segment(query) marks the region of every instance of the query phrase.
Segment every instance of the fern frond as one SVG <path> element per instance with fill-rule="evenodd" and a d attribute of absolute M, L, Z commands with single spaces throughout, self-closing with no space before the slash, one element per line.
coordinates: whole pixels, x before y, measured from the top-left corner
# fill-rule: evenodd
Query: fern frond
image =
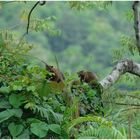
<path fill-rule="evenodd" d="M 62 115 L 53 111 L 51 107 L 51 106 L 48 105 L 47 108 L 45 108 L 41 106 L 36 105 L 34 108 L 34 113 L 37 112 L 41 115 L 42 118 L 46 118 L 48 122 L 52 119 L 56 122 L 60 123 L 62 120 Z"/>
<path fill-rule="evenodd" d="M 76 125 L 84 122 L 96 122 L 102 124 L 100 125 L 110 126 L 108 127 L 112 126 L 112 122 L 108 121 L 103 118 L 95 116 L 87 116 L 83 117 L 78 117 L 78 118 L 71 121 L 72 122 L 68 124 L 67 127 L 67 132 L 69 133 L 72 128 Z"/>
<path fill-rule="evenodd" d="M 127 138 L 126 133 L 124 133 L 120 131 L 114 127 L 104 127 L 94 128 L 92 127 L 88 129 L 80 134 L 78 138 L 107 138 L 105 139 L 109 138 L 114 139 L 114 138 L 118 139 L 122 139 Z"/>

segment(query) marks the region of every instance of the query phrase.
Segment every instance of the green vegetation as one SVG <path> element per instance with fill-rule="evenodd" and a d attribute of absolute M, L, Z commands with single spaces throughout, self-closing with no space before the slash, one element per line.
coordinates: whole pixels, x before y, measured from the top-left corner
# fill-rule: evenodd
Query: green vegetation
<path fill-rule="evenodd" d="M 132 2 L 80 2 L 48 2 L 43 6 L 38 5 L 31 15 L 29 34 L 22 38 L 22 36 L 26 31 L 28 13 L 35 2 L 0 2 L 0 23 L 0 76 L 0 138 L 10 139 L 11 138 L 23 139 L 34 138 L 107 138 L 118 139 L 129 138 L 140 138 L 140 125 L 139 114 L 140 99 L 139 78 L 133 75 L 127 74 L 121 77 L 117 83 L 100 95 L 99 92 L 86 83 L 80 82 L 76 72 L 82 70 L 86 70 L 95 71 L 100 78 L 100 80 L 109 73 L 118 60 L 125 58 L 129 58 L 140 63 L 139 58 L 135 43 L 133 24 L 133 17 L 131 9 Z M 49 79 L 46 79 L 46 75 L 54 75 L 45 69 L 44 62 L 60 69 L 64 74 L 65 80 L 58 83 Z M 73 85 L 74 81 L 79 81 L 77 85 Z M 100 105 L 103 101 L 103 107 Z"/>

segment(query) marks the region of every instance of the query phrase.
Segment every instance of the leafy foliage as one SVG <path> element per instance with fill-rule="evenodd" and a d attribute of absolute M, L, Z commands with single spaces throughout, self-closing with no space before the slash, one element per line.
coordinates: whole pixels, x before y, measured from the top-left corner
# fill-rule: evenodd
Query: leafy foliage
<path fill-rule="evenodd" d="M 34 62 L 35 57 L 33 57 L 29 54 L 34 46 L 24 39 L 26 38 L 20 39 L 17 37 L 19 33 L 8 30 L 1 30 L 0 35 L 0 88 L 0 138 L 7 138 L 27 139 L 32 138 L 115 138 L 139 138 L 140 125 L 139 116 L 139 106 L 140 102 L 139 91 L 139 80 L 138 78 L 127 75 L 121 78 L 116 87 L 110 89 L 101 95 L 102 99 L 99 96 L 97 91 L 91 88 L 88 84 L 79 82 L 77 85 L 72 85 L 72 81 L 79 80 L 77 76 L 73 74 L 65 73 L 65 80 L 61 83 L 53 82 L 46 79 L 46 74 L 51 74 L 42 67 L 42 61 L 38 60 L 39 65 Z M 106 19 L 111 15 L 105 15 L 105 11 L 98 11 L 97 7 L 101 9 L 107 9 L 112 3 L 111 1 L 107 2 L 75 2 L 69 1 L 69 6 L 73 9 L 81 10 L 78 15 L 82 15 L 82 18 L 76 15 L 77 11 L 73 14 L 69 12 L 60 3 L 59 6 L 70 14 L 61 11 L 57 8 L 52 8 L 52 4 L 48 2 L 47 12 L 43 10 L 40 12 L 45 18 L 31 18 L 30 32 L 34 34 L 32 31 L 41 32 L 44 34 L 36 36 L 33 41 L 37 40 L 37 45 L 39 44 L 38 40 L 45 46 L 51 46 L 52 48 L 45 51 L 43 49 L 45 56 L 49 57 L 51 51 L 49 50 L 59 51 L 58 56 L 61 59 L 74 70 L 85 67 L 91 69 L 95 68 L 96 72 L 104 68 L 98 64 L 103 62 L 105 66 L 111 65 L 110 59 L 112 55 L 104 52 L 105 49 L 110 50 L 108 45 L 116 45 L 117 47 L 116 39 L 119 35 L 120 31 L 127 31 L 127 28 L 124 29 L 120 24 L 125 23 L 125 28 L 130 24 L 120 20 L 119 23 L 115 21 L 121 14 L 117 15 L 114 7 L 112 14 L 115 15 L 110 18 L 110 26 Z M 122 47 L 114 50 L 114 62 L 126 57 L 130 57 L 130 55 L 135 58 L 136 50 L 135 38 L 124 35 L 121 38 Z M 22 24 L 27 22 L 27 12 L 25 8 L 20 16 Z M 99 62 L 92 67 L 91 61 L 86 58 L 88 54 L 92 58 L 95 53 L 95 62 Z M 126 16 L 129 22 L 133 19 L 132 11 L 127 11 Z M 95 9 L 96 17 L 93 11 L 85 11 L 94 7 Z M 56 12 L 59 19 L 58 21 L 52 14 Z M 61 35 L 56 25 L 61 28 L 62 33 Z M 122 88 L 129 90 L 127 91 L 121 90 L 122 86 L 127 86 Z M 61 68 L 66 71 L 66 65 Z M 103 117 L 101 111 L 103 111 L 105 115 Z M 79 62 L 84 66 L 79 66 Z M 104 70 L 101 75 L 105 75 Z M 115 25 L 116 29 L 111 28 Z M 103 102 L 103 107 L 101 106 L 101 102 Z M 120 90 L 116 90 L 117 86 Z M 0 3 L 3 7 L 3 2 Z M 122 106 L 121 103 L 126 104 Z M 30 6 L 33 3 L 29 3 Z M 52 15 L 48 17 L 48 14 Z M 85 18 L 89 16 L 91 18 Z M 94 21 L 88 19 L 94 19 Z M 42 36 L 46 36 L 42 39 Z M 19 8 L 18 6 L 15 10 Z M 87 9 L 83 12 L 81 11 Z"/>
<path fill-rule="evenodd" d="M 25 42 L 23 42 L 19 45 L 16 40 L 17 39 L 12 39 L 13 35 L 12 32 L 9 36 L 8 31 L 4 31 L 6 32 L 1 32 L 1 57 L 2 61 L 1 66 L 1 79 L 0 84 L 1 102 L 0 123 L 2 123 L 2 127 L 7 128 L 5 127 L 9 128 L 6 131 L 2 129 L 2 137 L 6 137 L 10 131 L 11 138 L 12 136 L 12 138 L 31 137 L 35 137 L 32 135 L 36 135 L 40 138 L 44 137 L 47 135 L 49 128 L 52 132 L 53 133 L 60 134 L 60 130 L 59 125 L 55 124 L 55 122 L 58 123 L 59 117 L 59 115 L 53 111 L 52 107 L 47 104 L 45 100 L 40 96 L 37 88 L 37 84 L 40 85 L 45 79 L 46 71 L 44 70 L 40 67 L 36 65 L 33 66 L 33 65 L 26 62 L 26 54 L 29 49 L 30 51 L 30 45 Z M 40 118 L 39 122 L 31 123 L 30 122 L 31 127 L 29 130 L 28 126 L 28 122 L 25 120 L 31 117 Z M 47 118 L 47 122 L 45 122 L 40 121 L 43 119 Z M 49 126 L 48 123 L 53 124 Z M 52 115 L 54 117 L 51 119 Z M 4 122 L 7 121 L 7 123 Z M 10 45 L 13 44 L 12 46 Z M 19 53 L 16 52 L 21 52 Z"/>
<path fill-rule="evenodd" d="M 40 122 L 42 123 L 32 123 L 31 126 L 31 132 L 36 135 L 40 138 L 45 137 L 46 136 L 48 132 L 48 128 L 46 123 Z"/>
<path fill-rule="evenodd" d="M 87 95 L 87 104 L 88 100 L 92 100 L 96 94 L 92 91 L 88 85 L 79 85 L 79 87 L 73 91 L 69 90 L 71 87 L 70 81 L 73 79 L 68 76 L 66 81 L 68 86 L 62 88 L 62 85 L 58 85 L 55 83 L 45 80 L 47 71 L 36 65 L 31 64 L 26 61 L 27 51 L 24 51 L 25 47 L 20 53 L 14 53 L 14 55 L 10 55 L 12 51 L 12 53 L 18 51 L 19 48 L 19 44 L 16 44 L 15 40 L 12 40 L 5 45 L 5 34 L 8 34 L 8 32 L 3 32 L 1 36 L 1 44 L 2 42 L 1 48 L 2 50 L 3 68 L 1 71 L 3 77 L 1 79 L 1 85 L 0 90 L 2 95 L 1 98 L 1 109 L 4 109 L 0 113 L 0 121 L 4 128 L 8 128 L 7 131 L 2 131 L 2 137 L 9 136 L 12 138 L 21 138 L 23 137 L 32 138 L 36 137 L 41 138 L 48 138 L 51 132 L 57 136 L 63 136 L 64 131 L 71 138 L 71 129 L 83 122 L 92 121 L 101 123 L 107 124 L 102 118 L 98 117 L 89 117 L 91 116 L 83 117 L 79 117 L 79 105 L 85 100 Z M 67 101 L 70 95 L 74 100 L 68 103 Z M 70 93 L 61 93 L 63 88 Z M 20 43 L 28 48 L 28 43 Z M 18 47 L 9 47 L 12 43 L 16 46 L 17 45 Z M 69 95 L 64 97 L 64 94 L 69 94 Z M 73 103 L 72 107 L 68 106 Z M 4 123 L 6 119 L 8 123 Z M 77 96 L 81 94 L 80 98 Z M 9 54 L 11 58 L 9 60 Z M 5 80 L 2 80 L 4 76 Z M 58 88 L 59 90 L 54 89 Z M 83 90 L 83 93 L 80 91 Z M 7 71 L 7 73 L 4 72 Z"/>
<path fill-rule="evenodd" d="M 104 126 L 96 128 L 95 128 L 91 126 L 90 128 L 89 128 L 85 131 L 79 135 L 79 138 L 86 138 L 84 139 L 89 138 L 87 139 L 91 138 L 90 139 L 92 138 L 99 139 L 101 138 L 106 139 L 110 138 L 115 139 L 122 139 L 127 138 L 126 133 L 124 127 L 122 133 L 121 131 L 116 129 L 117 128 L 109 127 L 102 127 Z"/>
<path fill-rule="evenodd" d="M 82 10 L 87 8 L 91 8 L 95 7 L 95 6 L 99 8 L 105 9 L 113 2 L 109 1 L 105 2 L 107 1 L 104 2 L 98 2 L 94 1 L 96 2 L 93 2 L 89 1 L 91 2 L 85 1 L 70 1 L 69 4 L 71 8 L 74 8 L 78 10 Z"/>
<path fill-rule="evenodd" d="M 30 28 L 34 31 L 38 32 L 39 31 L 44 31 L 48 32 L 49 35 L 54 35 L 52 36 L 57 35 L 61 34 L 59 33 L 61 32 L 57 29 L 55 27 L 54 23 L 55 17 L 50 17 L 46 19 L 35 19 L 35 20 L 31 22 L 31 27 Z"/>
<path fill-rule="evenodd" d="M 9 124 L 8 127 L 9 130 L 11 135 L 12 135 L 13 138 L 19 135 L 23 130 L 24 126 L 20 124 L 17 124 L 17 125 L 12 122 L 12 123 Z"/>

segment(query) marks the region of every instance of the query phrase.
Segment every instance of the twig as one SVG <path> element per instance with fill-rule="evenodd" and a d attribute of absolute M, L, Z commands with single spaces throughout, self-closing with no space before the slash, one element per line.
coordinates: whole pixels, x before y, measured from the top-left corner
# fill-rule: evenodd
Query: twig
<path fill-rule="evenodd" d="M 120 111 L 123 112 L 128 110 L 132 111 L 132 109 L 135 110 L 140 110 L 140 107 L 135 107 L 131 106 L 131 107 L 123 109 Z"/>
<path fill-rule="evenodd" d="M 38 4 L 40 4 L 42 6 L 47 2 L 45 1 L 37 1 L 31 9 L 28 15 L 28 21 L 27 25 L 26 34 L 28 34 L 29 26 L 30 22 L 30 18 L 33 11 Z"/>
<path fill-rule="evenodd" d="M 3 5 L 8 4 L 16 2 L 20 2 L 18 1 L 6 1 L 1 4 Z"/>
<path fill-rule="evenodd" d="M 119 93 L 120 96 L 125 96 L 126 97 L 127 96 L 132 98 L 139 99 L 140 101 L 140 97 L 135 95 L 127 94 L 123 94 Z"/>
<path fill-rule="evenodd" d="M 134 96 L 136 95 L 131 95 L 127 94 L 126 96 L 128 96 L 132 98 L 135 98 L 140 100 L 140 97 Z"/>
<path fill-rule="evenodd" d="M 131 127 L 132 121 L 132 114 L 129 114 L 128 119 L 128 131 L 129 137 L 127 138 L 131 139 L 132 137 Z"/>
<path fill-rule="evenodd" d="M 30 18 L 32 13 L 34 9 L 39 3 L 39 1 L 37 1 L 31 9 L 28 15 L 28 21 L 26 30 L 26 34 L 28 34 L 29 26 L 30 22 Z"/>
<path fill-rule="evenodd" d="M 57 57 L 56 56 L 55 54 L 55 59 L 58 71 L 59 70 L 60 72 L 60 69 Z M 62 82 L 64 83 L 64 80 L 61 74 L 59 75 Z"/>
<path fill-rule="evenodd" d="M 107 101 L 103 100 L 104 103 L 109 103 L 118 105 L 122 105 L 133 106 L 140 106 L 140 104 L 131 104 L 123 103 L 115 102 Z"/>

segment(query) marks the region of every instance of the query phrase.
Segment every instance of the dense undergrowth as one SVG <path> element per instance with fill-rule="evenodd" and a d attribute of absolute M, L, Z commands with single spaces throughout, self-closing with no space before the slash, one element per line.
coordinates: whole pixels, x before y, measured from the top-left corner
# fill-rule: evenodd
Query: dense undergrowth
<path fill-rule="evenodd" d="M 96 90 L 91 88 L 88 84 L 79 82 L 77 85 L 72 85 L 73 82 L 79 80 L 77 74 L 70 74 L 64 71 L 65 80 L 59 83 L 46 79 L 46 75 L 50 75 L 52 74 L 45 69 L 45 64 L 42 68 L 42 62 L 39 58 L 37 64 L 29 60 L 37 59 L 29 53 L 34 46 L 24 39 L 20 39 L 14 34 L 16 33 L 9 30 L 2 30 L 0 33 L 0 127 L 0 138 L 77 138 L 129 138 L 139 138 L 140 124 L 139 104 L 140 104 L 139 90 L 130 90 L 129 92 L 124 90 L 117 90 L 114 88 L 110 88 L 101 95 Z M 41 31 L 47 30 L 49 34 L 54 35 L 59 34 L 59 30 L 56 29 L 53 23 L 55 19 L 54 17 L 48 17 L 50 18 L 33 20 L 30 24 L 30 30 Z M 136 50 L 134 40 L 127 37 L 123 36 L 121 41 L 124 47 L 114 50 L 114 62 L 120 60 L 124 57 L 124 53 L 127 56 L 131 54 L 133 55 Z M 124 75 L 117 84 L 126 83 L 138 88 L 139 79 L 129 75 Z M 71 2 L 70 4 L 71 8 L 82 10 L 85 6 L 78 2 Z M 91 4 L 87 2 L 86 6 L 91 8 Z M 101 106 L 101 102 L 103 102 L 103 107 Z"/>
<path fill-rule="evenodd" d="M 1 61 L 0 82 L 0 121 L 1 125 L 0 132 L 0 137 L 3 138 L 71 138 L 90 137 L 99 138 L 108 137 L 112 136 L 112 138 L 125 138 L 125 135 L 114 127 L 111 121 L 104 118 L 101 113 L 101 110 L 103 110 L 100 105 L 100 101 L 95 90 L 91 89 L 87 84 L 80 84 L 72 89 L 71 84 L 74 79 L 78 79 L 78 77 L 65 74 L 66 79 L 62 85 L 62 83 L 52 82 L 46 79 L 46 74 L 51 74 L 46 71 L 44 67 L 42 67 L 33 64 L 27 61 L 28 52 L 33 46 L 24 40 L 18 43 L 18 40 L 13 34 L 8 31 L 3 31 L 0 35 L 0 46 L 1 52 L 0 57 Z M 110 136 L 104 134 L 111 130 Z"/>
<path fill-rule="evenodd" d="M 101 106 L 101 99 L 97 91 L 92 89 L 89 85 L 85 83 L 81 83 L 77 85 L 72 85 L 73 81 L 78 80 L 78 76 L 65 73 L 65 80 L 58 83 L 45 78 L 47 74 L 52 75 L 45 68 L 34 64 L 28 61 L 29 57 L 28 53 L 32 48 L 33 46 L 24 40 L 20 41 L 15 36 L 12 32 L 8 31 L 2 31 L 0 35 L 0 59 L 1 63 L 0 80 L 0 122 L 1 126 L 0 131 L 0 137 L 3 138 L 127 138 L 128 136 L 127 132 L 127 128 L 130 124 L 129 119 L 136 117 L 136 121 L 138 118 L 138 114 L 135 114 L 135 108 L 129 106 L 121 110 L 115 106 L 109 105 L 105 102 L 112 103 L 116 103 L 113 101 L 121 100 L 124 102 L 129 100 L 128 96 L 124 98 L 122 93 L 118 95 L 119 91 L 113 90 L 101 95 L 105 101 L 103 101 L 104 107 Z M 138 124 L 134 124 L 138 130 L 134 130 L 137 132 L 139 129 Z M 139 103 L 139 99 L 130 101 Z M 126 113 L 124 119 L 123 117 L 124 113 Z M 133 94 L 137 94 L 136 90 Z M 129 113 L 126 111 L 130 109 Z M 124 123 L 121 122 L 125 119 Z M 126 124 L 128 120 L 128 125 Z M 101 113 L 104 112 L 104 115 Z M 120 118 L 117 116 L 121 116 Z M 137 133 L 135 134 L 137 137 Z"/>

